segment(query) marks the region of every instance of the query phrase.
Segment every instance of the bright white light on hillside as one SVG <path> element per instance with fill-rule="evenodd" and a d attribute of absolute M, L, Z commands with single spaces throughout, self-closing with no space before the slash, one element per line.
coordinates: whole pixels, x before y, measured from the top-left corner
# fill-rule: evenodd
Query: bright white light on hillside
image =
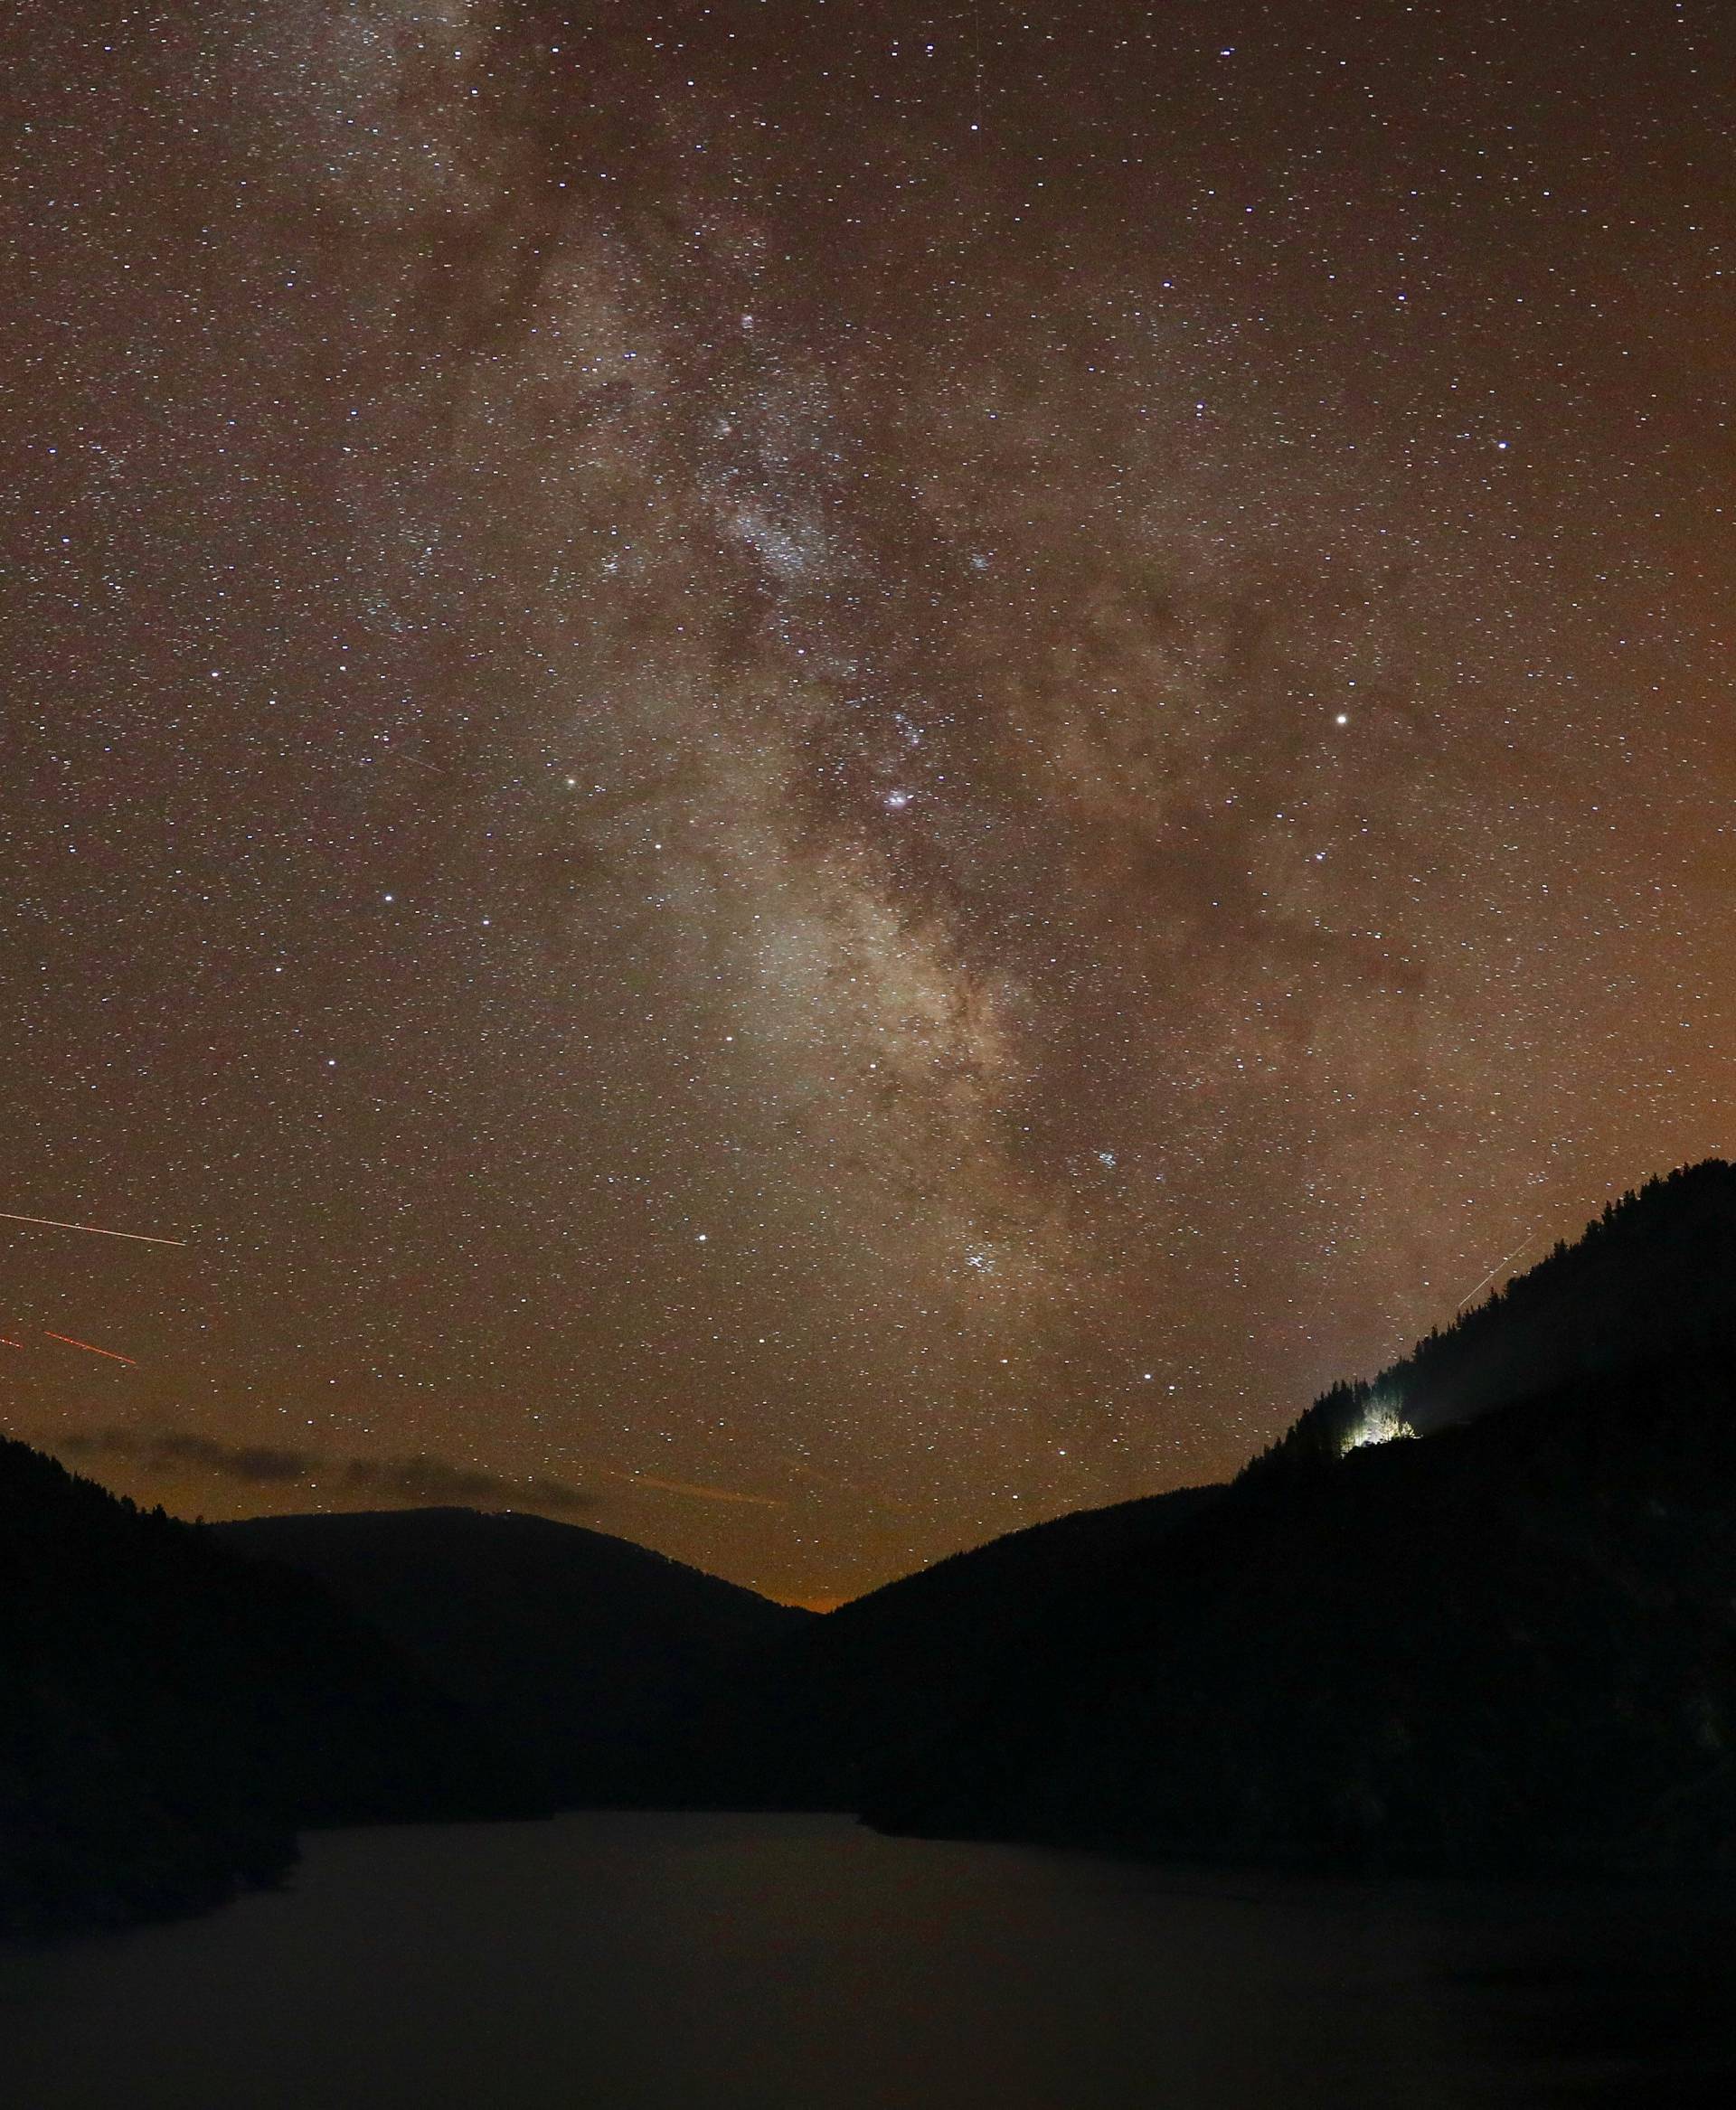
<path fill-rule="evenodd" d="M 1403 1418 L 1399 1399 L 1392 1394 L 1375 1393 L 1370 1397 L 1357 1420 L 1344 1432 L 1340 1441 L 1340 1456 L 1355 1449 L 1400 1439 L 1414 1438 L 1417 1431 Z"/>

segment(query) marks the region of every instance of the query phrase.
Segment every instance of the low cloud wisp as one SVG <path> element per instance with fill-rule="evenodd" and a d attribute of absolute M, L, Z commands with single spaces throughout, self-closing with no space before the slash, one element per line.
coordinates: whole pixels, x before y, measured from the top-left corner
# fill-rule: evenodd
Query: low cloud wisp
<path fill-rule="evenodd" d="M 598 1497 L 577 1484 L 543 1474 L 517 1477 L 421 1453 L 375 1458 L 337 1456 L 307 1448 L 229 1443 L 195 1432 L 112 1426 L 39 1439 L 64 1461 L 82 1465 L 98 1460 L 126 1460 L 151 1473 L 201 1472 L 246 1486 L 272 1489 L 300 1485 L 343 1500 L 369 1496 L 395 1506 L 478 1505 L 527 1509 L 561 1517 L 589 1513 L 598 1506 Z"/>

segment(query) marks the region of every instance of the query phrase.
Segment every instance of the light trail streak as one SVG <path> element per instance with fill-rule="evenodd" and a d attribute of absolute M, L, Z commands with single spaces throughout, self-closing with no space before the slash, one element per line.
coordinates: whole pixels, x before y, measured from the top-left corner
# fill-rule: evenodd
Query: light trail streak
<path fill-rule="evenodd" d="M 87 1342 L 44 1328 L 46 1337 L 109 1360 L 113 1360 L 131 1367 L 137 1367 L 137 1360 L 124 1354 L 99 1347 Z"/>
<path fill-rule="evenodd" d="M 186 1247 L 188 1240 L 146 1234 L 139 1234 L 60 1220 L 53 1220 L 0 1210 L 0 1220 L 51 1228 L 56 1228 L 133 1241 L 176 1247 Z"/>
<path fill-rule="evenodd" d="M 1455 1307 L 1455 1313 L 1463 1311 L 1482 1290 L 1492 1282 L 1514 1260 L 1530 1248 L 1538 1233 L 1534 1228 L 1523 1242 L 1494 1267 Z"/>
<path fill-rule="evenodd" d="M 782 1509 L 788 1506 L 784 1502 L 770 1497 L 665 1479 L 644 1474 L 614 1472 L 605 1468 L 609 1476 L 631 1485 L 699 1500 Z"/>

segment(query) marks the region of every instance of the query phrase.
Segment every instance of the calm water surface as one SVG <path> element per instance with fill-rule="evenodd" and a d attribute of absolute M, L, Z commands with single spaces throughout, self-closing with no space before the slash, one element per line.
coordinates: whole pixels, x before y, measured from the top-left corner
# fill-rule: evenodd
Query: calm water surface
<path fill-rule="evenodd" d="M 841 1819 L 588 1814 L 537 1824 L 388 1830 L 314 1835 L 292 1888 L 180 1926 L 0 1957 L 0 2095 L 11 2110 L 1429 2110 L 1436 2105 L 1711 2106 L 1736 2103 L 1736 1885 L 1497 1889 L 1218 1877 L 1017 1849 L 881 1839 Z"/>

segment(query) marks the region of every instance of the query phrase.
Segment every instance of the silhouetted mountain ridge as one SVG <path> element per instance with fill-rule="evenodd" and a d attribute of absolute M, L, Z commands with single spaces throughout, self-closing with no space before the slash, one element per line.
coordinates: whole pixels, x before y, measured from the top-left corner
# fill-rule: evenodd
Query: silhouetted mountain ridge
<path fill-rule="evenodd" d="M 671 1712 L 703 1688 L 725 1678 L 741 1657 L 802 1629 L 813 1617 L 625 1540 L 532 1514 L 443 1508 L 258 1518 L 211 1527 L 222 1543 L 248 1557 L 272 1559 L 317 1578 L 395 1644 L 442 1690 L 477 1710 L 565 1803 L 642 1800 L 645 1752 Z"/>
<path fill-rule="evenodd" d="M 301 1574 L 228 1553 L 205 1528 L 139 1509 L 22 1444 L 0 1438 L 0 1930 L 16 1932 L 124 1922 L 205 1904 L 280 1873 L 294 1860 L 296 1827 L 308 1823 L 524 1813 L 547 1806 L 513 1753 L 329 1592 Z"/>
<path fill-rule="evenodd" d="M 998 1691 L 1030 1621 L 1063 1605 L 1086 1604 L 1221 1491 L 1188 1490 L 1059 1517 L 953 1556 L 849 1603 L 740 1665 L 728 1685 L 702 1695 L 646 1774 L 647 1794 L 667 1802 L 712 1806 L 848 1810 L 857 1808 L 874 1771 L 892 1755 L 920 1745 Z"/>

